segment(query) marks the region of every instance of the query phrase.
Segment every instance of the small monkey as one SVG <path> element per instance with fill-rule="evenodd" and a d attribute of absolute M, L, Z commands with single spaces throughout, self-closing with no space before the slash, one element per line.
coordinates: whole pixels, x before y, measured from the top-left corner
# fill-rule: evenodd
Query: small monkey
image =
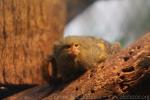
<path fill-rule="evenodd" d="M 60 79 L 64 82 L 65 82 L 69 81 L 82 74 L 89 69 L 94 66 L 98 63 L 102 62 L 110 55 L 117 52 L 120 48 L 120 46 L 119 44 L 115 44 L 113 45 L 104 40 L 103 39 L 90 36 L 69 36 L 61 39 L 54 44 L 53 52 L 52 55 L 47 58 L 44 62 L 43 67 L 42 65 L 43 75 L 47 81 L 49 78 L 50 80 L 50 81 L 58 79 Z M 48 66 L 51 61 L 52 67 L 52 73 L 51 78 L 48 71 Z"/>

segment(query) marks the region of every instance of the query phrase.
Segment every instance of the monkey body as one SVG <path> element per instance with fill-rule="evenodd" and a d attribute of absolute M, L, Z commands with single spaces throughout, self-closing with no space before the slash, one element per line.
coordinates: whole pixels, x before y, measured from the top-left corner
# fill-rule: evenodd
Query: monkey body
<path fill-rule="evenodd" d="M 103 62 L 107 57 L 113 53 L 114 46 L 102 39 L 89 36 L 70 36 L 63 38 L 58 41 L 54 44 L 53 52 L 51 56 L 51 59 L 54 59 L 50 61 L 52 64 L 52 77 L 59 78 L 57 77 L 62 78 L 63 81 L 67 81 L 72 79 L 80 75 L 98 63 Z M 45 68 L 47 68 L 46 66 Z"/>

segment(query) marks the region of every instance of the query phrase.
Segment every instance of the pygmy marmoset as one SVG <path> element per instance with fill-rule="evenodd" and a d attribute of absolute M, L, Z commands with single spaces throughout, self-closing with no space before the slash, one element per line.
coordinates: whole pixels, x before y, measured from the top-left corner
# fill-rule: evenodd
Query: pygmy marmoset
<path fill-rule="evenodd" d="M 43 74 L 46 79 L 46 80 L 50 80 L 47 78 L 50 78 L 48 70 L 48 65 L 51 61 L 52 65 L 52 73 L 51 78 L 55 79 L 56 78 L 61 78 L 63 81 L 67 81 L 72 79 L 80 75 L 98 63 L 102 62 L 110 55 L 118 51 L 120 47 L 119 44 L 111 44 L 104 40 L 103 39 L 90 36 L 70 36 L 63 38 L 58 41 L 54 44 L 53 52 L 51 56 L 46 60 L 42 67 L 43 71 Z"/>

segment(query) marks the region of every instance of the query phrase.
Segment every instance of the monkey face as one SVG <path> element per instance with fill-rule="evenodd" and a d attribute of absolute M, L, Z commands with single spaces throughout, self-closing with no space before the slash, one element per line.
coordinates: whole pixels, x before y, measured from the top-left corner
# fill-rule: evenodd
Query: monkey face
<path fill-rule="evenodd" d="M 58 42 L 54 45 L 54 51 L 53 49 L 54 52 L 53 53 L 55 56 L 56 57 L 62 56 L 67 57 L 73 58 L 73 59 L 77 57 L 80 53 L 80 44 L 75 41 L 67 41 L 63 40 Z"/>
<path fill-rule="evenodd" d="M 74 58 L 78 56 L 80 52 L 79 48 L 80 48 L 79 44 L 75 43 L 71 43 L 73 44 L 67 45 L 66 46 L 64 49 L 67 54 L 71 57 Z"/>
<path fill-rule="evenodd" d="M 78 61 L 78 56 L 79 56 L 81 52 L 80 50 L 81 48 L 79 43 L 72 41 L 65 43 L 58 42 L 60 43 L 54 46 L 54 58 L 55 58 L 58 70 L 58 74 L 60 74 L 60 76 L 64 78 L 65 77 L 73 77 L 73 76 L 77 74 L 74 74 L 82 71 L 83 71 L 83 70 Z"/>
<path fill-rule="evenodd" d="M 60 67 L 65 68 L 67 67 L 68 69 L 71 68 L 76 68 L 77 66 L 77 57 L 79 56 L 80 52 L 80 48 L 79 44 L 75 43 L 69 43 L 71 44 L 66 44 L 62 46 L 59 50 L 56 55 L 57 55 L 56 58 L 57 63 Z"/>

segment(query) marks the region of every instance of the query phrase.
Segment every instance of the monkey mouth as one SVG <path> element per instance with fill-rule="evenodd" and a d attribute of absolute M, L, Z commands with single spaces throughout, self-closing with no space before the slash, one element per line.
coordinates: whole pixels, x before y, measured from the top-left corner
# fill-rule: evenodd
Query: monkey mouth
<path fill-rule="evenodd" d="M 73 58 L 77 57 L 80 51 L 75 51 L 77 52 L 73 51 L 69 51 L 71 52 L 68 52 L 69 56 L 71 56 Z"/>
<path fill-rule="evenodd" d="M 73 57 L 74 58 L 78 56 L 80 52 L 80 50 L 78 49 L 73 49 L 68 52 L 69 56 Z"/>

